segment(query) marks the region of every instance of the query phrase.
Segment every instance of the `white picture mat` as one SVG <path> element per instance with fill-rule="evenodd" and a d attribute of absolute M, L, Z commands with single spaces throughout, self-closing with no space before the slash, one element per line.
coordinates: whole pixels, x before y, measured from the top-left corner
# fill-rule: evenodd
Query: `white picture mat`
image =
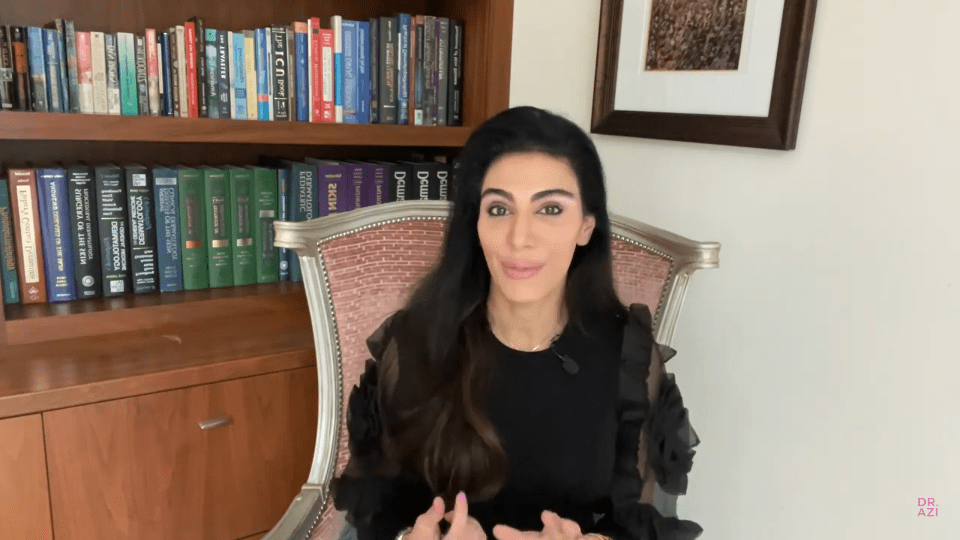
<path fill-rule="evenodd" d="M 620 44 L 614 105 L 616 111 L 630 111 L 746 116 L 764 117 L 768 115 L 785 0 L 748 0 L 740 62 L 738 71 L 644 71 L 652 0 L 624 0 L 620 33 Z"/>

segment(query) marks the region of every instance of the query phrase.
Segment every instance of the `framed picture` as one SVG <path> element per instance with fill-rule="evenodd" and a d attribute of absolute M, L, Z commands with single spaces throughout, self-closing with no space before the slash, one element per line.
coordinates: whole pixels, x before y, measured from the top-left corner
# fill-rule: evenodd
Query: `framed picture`
<path fill-rule="evenodd" d="M 816 0 L 602 0 L 591 132 L 604 134 L 787 150 L 795 148 L 816 4 Z"/>

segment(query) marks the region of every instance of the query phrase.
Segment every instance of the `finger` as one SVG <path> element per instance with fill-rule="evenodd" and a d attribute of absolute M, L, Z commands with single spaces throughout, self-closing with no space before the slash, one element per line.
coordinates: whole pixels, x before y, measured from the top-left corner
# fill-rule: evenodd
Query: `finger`
<path fill-rule="evenodd" d="M 579 523 L 570 519 L 560 518 L 561 528 L 563 532 L 565 537 L 570 538 L 579 538 L 582 534 L 582 532 Z"/>
<path fill-rule="evenodd" d="M 418 517 L 414 525 L 414 529 L 419 529 L 427 531 L 432 531 L 443 518 L 444 503 L 440 497 L 436 497 L 429 509 Z"/>
<path fill-rule="evenodd" d="M 463 492 L 459 492 L 456 497 L 455 501 L 450 530 L 452 532 L 456 531 L 458 535 L 464 530 L 467 522 L 468 512 L 466 496 Z"/>
<path fill-rule="evenodd" d="M 532 536 L 529 533 L 520 531 L 511 527 L 504 525 L 496 525 L 493 529 L 494 536 L 499 540 L 531 540 Z"/>
<path fill-rule="evenodd" d="M 542 534 L 556 537 L 563 534 L 561 523 L 560 524 L 561 518 L 553 512 L 548 510 L 544 510 L 541 515 L 541 519 L 544 525 Z"/>

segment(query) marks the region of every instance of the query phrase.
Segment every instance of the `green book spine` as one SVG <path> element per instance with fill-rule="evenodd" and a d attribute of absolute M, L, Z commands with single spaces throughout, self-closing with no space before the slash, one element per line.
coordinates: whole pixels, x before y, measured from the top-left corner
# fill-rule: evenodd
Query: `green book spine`
<path fill-rule="evenodd" d="M 133 34 L 121 32 L 117 34 L 118 62 L 121 96 L 121 114 L 126 115 L 138 115 L 138 93 L 136 81 L 136 71 L 135 54 Z"/>
<path fill-rule="evenodd" d="M 253 171 L 245 168 L 233 167 L 228 169 L 229 177 L 230 238 L 233 255 L 233 279 L 234 285 L 248 285 L 257 283 L 256 252 L 253 238 L 254 234 L 253 224 L 255 208 L 255 200 L 253 196 Z"/>
<path fill-rule="evenodd" d="M 15 304 L 20 302 L 19 287 L 15 249 L 14 233 L 9 195 L 9 188 L 7 179 L 0 179 L 0 275 L 2 275 L 2 295 L 4 304 Z"/>
<path fill-rule="evenodd" d="M 186 167 L 177 167 L 179 195 L 181 247 L 183 270 L 183 284 L 185 290 L 194 290 L 210 288 L 208 264 L 208 257 L 205 238 L 204 195 L 204 177 L 199 170 Z"/>
<path fill-rule="evenodd" d="M 233 285 L 233 261 L 230 237 L 229 179 L 225 170 L 212 167 L 202 167 L 202 171 L 204 179 L 204 211 L 206 223 L 206 232 L 208 255 L 208 264 L 210 279 L 210 287 L 227 287 Z"/>
<path fill-rule="evenodd" d="M 254 218 L 253 222 L 254 232 L 254 245 L 256 256 L 256 275 L 258 283 L 270 283 L 279 281 L 279 250 L 274 245 L 275 232 L 273 224 L 278 216 L 278 182 L 276 170 L 257 167 L 251 169 L 254 174 Z"/>

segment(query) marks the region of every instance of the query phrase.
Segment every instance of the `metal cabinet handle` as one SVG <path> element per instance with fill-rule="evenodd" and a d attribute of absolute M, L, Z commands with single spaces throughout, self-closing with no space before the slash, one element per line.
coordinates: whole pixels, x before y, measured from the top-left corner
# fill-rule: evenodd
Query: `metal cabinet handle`
<path fill-rule="evenodd" d="M 199 422 L 199 428 L 203 430 L 212 429 L 228 425 L 233 422 L 231 416 L 221 416 L 223 417 L 214 418 Z"/>

